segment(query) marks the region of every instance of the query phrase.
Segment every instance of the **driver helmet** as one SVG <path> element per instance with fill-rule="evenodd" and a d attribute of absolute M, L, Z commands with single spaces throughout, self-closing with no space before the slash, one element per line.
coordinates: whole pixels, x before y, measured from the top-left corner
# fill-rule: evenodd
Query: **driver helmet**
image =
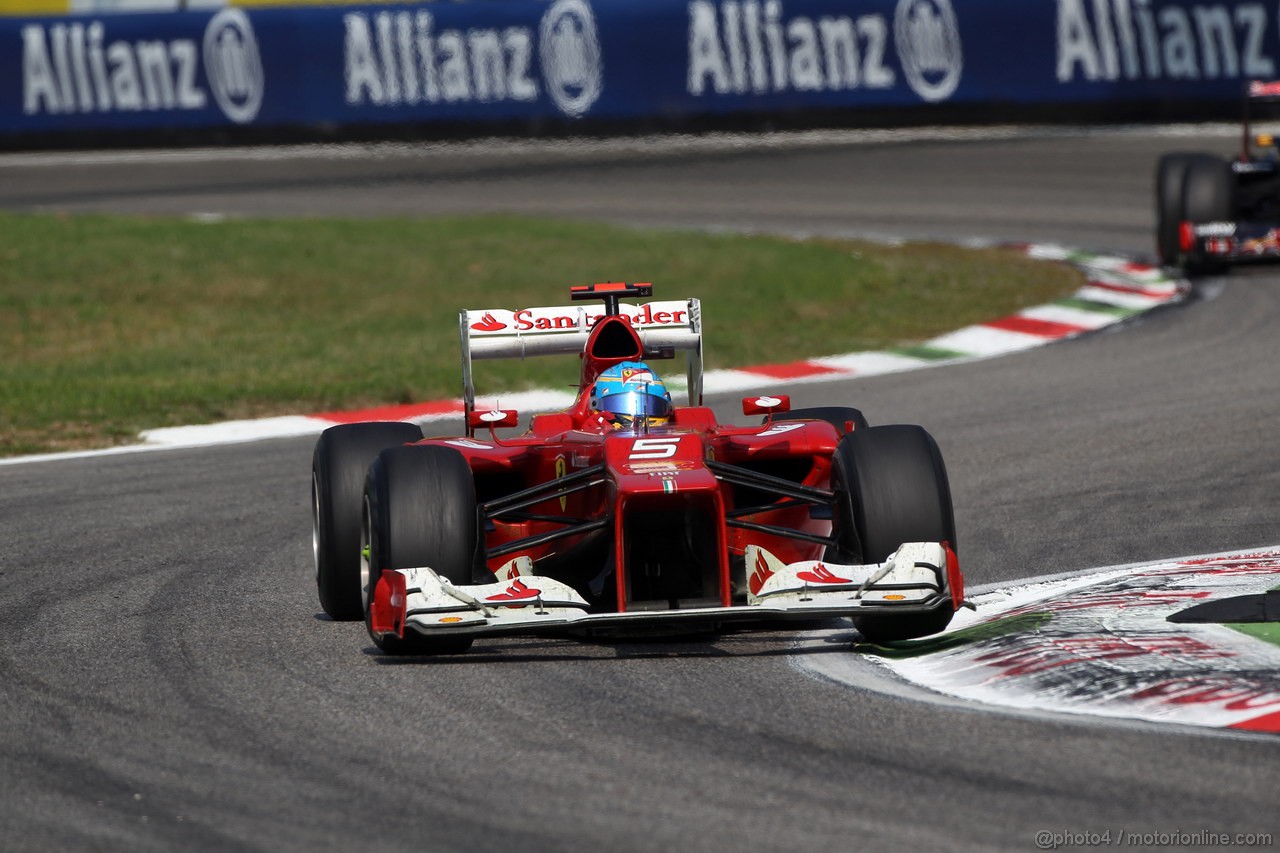
<path fill-rule="evenodd" d="M 654 426 L 667 423 L 673 414 L 671 397 L 660 377 L 643 362 L 625 361 L 607 368 L 597 378 L 591 390 L 589 404 L 592 411 L 600 414 L 616 429 Z"/>

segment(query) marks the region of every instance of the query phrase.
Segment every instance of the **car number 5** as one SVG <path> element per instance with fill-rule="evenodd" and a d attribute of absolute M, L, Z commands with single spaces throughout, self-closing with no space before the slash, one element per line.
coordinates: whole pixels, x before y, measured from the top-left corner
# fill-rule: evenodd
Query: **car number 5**
<path fill-rule="evenodd" d="M 661 459 L 673 457 L 676 453 L 680 439 L 676 436 L 666 438 L 641 438 L 634 441 L 629 459 Z"/>

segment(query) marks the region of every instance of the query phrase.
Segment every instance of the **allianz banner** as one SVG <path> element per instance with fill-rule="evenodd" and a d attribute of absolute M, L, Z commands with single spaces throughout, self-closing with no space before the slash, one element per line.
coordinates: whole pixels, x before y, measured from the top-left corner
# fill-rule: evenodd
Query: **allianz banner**
<path fill-rule="evenodd" d="M 0 134 L 90 130 L 452 123 L 500 120 L 680 118 L 716 114 L 897 107 L 972 105 L 1234 100 L 1244 79 L 1274 77 L 1280 62 L 1280 4 L 1170 0 L 475 0 L 465 3 L 266 8 L 148 14 L 92 14 L 49 18 L 0 18 Z"/>

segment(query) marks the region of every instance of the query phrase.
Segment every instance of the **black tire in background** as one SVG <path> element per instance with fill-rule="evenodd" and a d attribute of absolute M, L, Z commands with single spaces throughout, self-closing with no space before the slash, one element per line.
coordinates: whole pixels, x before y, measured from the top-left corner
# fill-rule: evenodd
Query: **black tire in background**
<path fill-rule="evenodd" d="M 774 417 L 773 421 L 789 421 L 805 419 L 823 420 L 833 425 L 839 434 L 845 434 L 845 423 L 853 422 L 855 431 L 868 428 L 869 424 L 866 418 L 860 410 L 850 407 L 826 406 L 796 409 Z"/>
<path fill-rule="evenodd" d="M 1180 265 L 1182 260 L 1179 236 L 1180 223 L 1186 218 L 1183 203 L 1183 193 L 1187 171 L 1193 163 L 1218 160 L 1212 154 L 1176 152 L 1163 155 L 1158 162 L 1155 181 L 1157 247 L 1161 263 L 1166 266 L 1175 267 Z"/>
<path fill-rule="evenodd" d="M 954 517 L 947 474 L 937 443 L 922 427 L 911 425 L 889 425 L 858 430 L 843 436 L 834 456 L 833 485 L 837 495 L 833 528 L 842 553 L 856 563 L 884 562 L 903 542 L 948 542 L 954 550 L 957 546 Z M 854 624 L 867 640 L 874 642 L 907 639 L 943 631 L 954 613 L 949 602 L 931 613 L 905 615 L 871 614 L 854 617 Z"/>
<path fill-rule="evenodd" d="M 336 621 L 354 621 L 363 617 L 360 547 L 360 532 L 364 485 L 368 467 L 383 449 L 422 440 L 422 431 L 417 425 L 400 422 L 370 422 L 335 426 L 325 430 L 317 441 L 313 454 L 312 476 L 313 550 L 320 603 L 325 612 Z"/>
<path fill-rule="evenodd" d="M 455 584 L 473 584 L 481 547 L 474 478 L 464 456 L 454 449 L 433 445 L 389 448 L 380 453 L 369 469 L 366 482 L 362 528 L 362 549 L 367 547 L 368 600 L 372 598 L 372 587 L 384 569 L 428 567 Z M 466 651 L 473 642 L 470 637 L 376 637 L 369 631 L 376 645 L 387 654 L 454 654 Z"/>
<path fill-rule="evenodd" d="M 1235 179 L 1228 162 L 1214 157 L 1205 157 L 1192 162 L 1188 165 L 1183 188 L 1183 209 L 1185 219 L 1195 223 L 1234 221 L 1236 217 L 1235 200 Z M 1185 265 L 1189 273 L 1208 273 L 1221 271 L 1226 265 L 1197 253 L 1185 258 Z"/>

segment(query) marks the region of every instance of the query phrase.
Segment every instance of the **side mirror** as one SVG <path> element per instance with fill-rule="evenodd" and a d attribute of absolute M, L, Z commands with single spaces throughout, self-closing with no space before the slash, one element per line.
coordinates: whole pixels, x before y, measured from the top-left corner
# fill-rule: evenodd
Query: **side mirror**
<path fill-rule="evenodd" d="M 467 423 L 470 428 L 485 428 L 494 429 L 502 427 L 517 427 L 519 422 L 519 414 L 517 410 L 504 410 L 496 409 L 488 411 L 472 411 L 468 414 Z"/>
<path fill-rule="evenodd" d="M 773 415 L 787 412 L 791 409 L 790 397 L 786 395 L 776 396 L 756 396 L 742 398 L 742 410 L 744 415 Z"/>

